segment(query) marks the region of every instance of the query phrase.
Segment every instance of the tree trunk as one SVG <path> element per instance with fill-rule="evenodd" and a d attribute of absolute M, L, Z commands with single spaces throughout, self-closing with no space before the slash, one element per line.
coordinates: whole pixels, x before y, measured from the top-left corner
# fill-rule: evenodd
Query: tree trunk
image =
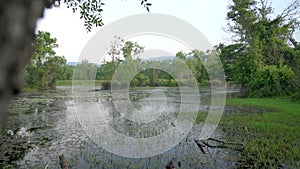
<path fill-rule="evenodd" d="M 7 106 L 8 101 L 13 95 L 18 93 L 21 87 L 22 78 L 22 74 L 23 70 L 30 59 L 32 52 L 32 44 L 34 37 L 34 32 L 36 24 L 37 19 L 41 17 L 43 13 L 45 4 L 43 0 L 0 0 L 0 23 L 1 27 L 0 32 L 0 131 L 2 127 L 5 116 L 5 110 Z"/>

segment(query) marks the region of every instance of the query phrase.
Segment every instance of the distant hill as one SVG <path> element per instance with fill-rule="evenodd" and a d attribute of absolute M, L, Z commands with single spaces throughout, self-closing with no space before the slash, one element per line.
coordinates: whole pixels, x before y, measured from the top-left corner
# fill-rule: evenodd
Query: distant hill
<path fill-rule="evenodd" d="M 144 59 L 142 60 L 146 61 L 159 61 L 168 60 L 172 60 L 176 57 L 174 56 L 159 56 L 161 57 L 157 57 Z M 68 62 L 65 64 L 72 66 L 77 66 L 75 65 L 80 64 L 80 62 Z M 101 64 L 97 65 L 100 66 L 100 65 Z"/>
<path fill-rule="evenodd" d="M 78 62 L 67 62 L 66 64 L 71 66 L 75 66 L 80 63 Z"/>
<path fill-rule="evenodd" d="M 144 59 L 146 61 L 159 61 L 168 60 L 172 60 L 176 57 L 174 56 L 159 56 L 161 57 L 157 57 Z"/>

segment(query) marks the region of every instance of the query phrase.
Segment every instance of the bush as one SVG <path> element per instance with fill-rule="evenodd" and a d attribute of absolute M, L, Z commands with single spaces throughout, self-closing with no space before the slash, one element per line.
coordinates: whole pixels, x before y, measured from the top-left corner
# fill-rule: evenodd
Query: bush
<path fill-rule="evenodd" d="M 111 82 L 109 81 L 105 81 L 101 83 L 102 88 L 100 89 L 105 90 L 110 90 L 111 88 Z"/>
<path fill-rule="evenodd" d="M 134 78 L 130 83 L 130 87 L 135 87 L 140 86 L 139 83 L 140 83 L 138 79 Z"/>
<path fill-rule="evenodd" d="M 292 96 L 292 101 L 300 101 L 300 89 L 297 89 L 299 90 L 295 92 Z"/>
<path fill-rule="evenodd" d="M 176 81 L 173 79 L 171 79 L 167 81 L 167 86 L 170 87 L 177 87 L 178 86 Z"/>
<path fill-rule="evenodd" d="M 281 96 L 290 95 L 295 89 L 292 82 L 294 77 L 294 73 L 289 67 L 285 66 L 279 68 L 275 66 L 266 66 L 256 72 L 253 77 L 249 85 L 249 96 L 252 97 L 264 97 L 277 96 Z"/>
<path fill-rule="evenodd" d="M 126 88 L 125 87 L 121 85 L 125 85 L 125 83 L 115 82 L 112 83 L 111 81 L 105 81 L 101 83 L 102 88 L 100 89 L 105 90 L 110 90 L 113 85 L 114 89 L 113 87 L 114 90 L 122 89 L 122 87 Z"/>

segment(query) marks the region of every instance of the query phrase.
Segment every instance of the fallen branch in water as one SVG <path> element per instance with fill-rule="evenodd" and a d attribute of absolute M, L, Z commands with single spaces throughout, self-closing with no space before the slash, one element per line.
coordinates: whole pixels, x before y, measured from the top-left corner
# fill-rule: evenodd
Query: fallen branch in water
<path fill-rule="evenodd" d="M 166 166 L 166 169 L 174 169 L 175 168 L 173 164 L 173 163 L 172 159 Z"/>
<path fill-rule="evenodd" d="M 69 169 L 69 167 L 65 158 L 63 154 L 58 156 L 60 157 L 59 158 L 61 169 Z"/>
<path fill-rule="evenodd" d="M 240 143 L 232 142 L 224 142 L 224 141 L 212 138 L 209 138 L 205 140 L 194 140 L 197 145 L 200 149 L 203 154 L 205 154 L 205 152 L 204 147 L 213 148 L 230 148 L 234 149 L 238 151 L 242 151 L 244 148 L 244 144 Z M 212 145 L 207 142 L 210 141 L 216 142 L 219 144 L 217 145 Z M 239 148 L 235 148 L 232 146 L 239 146 Z"/>

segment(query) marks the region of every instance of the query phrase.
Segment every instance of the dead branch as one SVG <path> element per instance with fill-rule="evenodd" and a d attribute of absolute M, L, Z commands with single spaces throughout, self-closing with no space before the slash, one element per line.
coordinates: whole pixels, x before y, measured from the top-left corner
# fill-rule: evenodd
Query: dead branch
<path fill-rule="evenodd" d="M 207 146 L 201 141 L 199 140 L 194 140 L 197 145 L 200 149 L 203 154 L 205 154 L 205 150 L 202 148 Z"/>
<path fill-rule="evenodd" d="M 297 47 L 298 43 L 293 37 L 289 37 L 290 42 L 295 46 L 293 47 Z"/>
<path fill-rule="evenodd" d="M 271 9 L 271 5 L 272 3 L 268 1 L 270 0 L 260 0 L 259 5 L 260 3 L 260 6 L 256 6 L 256 5 L 253 6 L 254 8 L 255 9 L 259 12 L 261 19 L 266 19 L 269 12 L 270 7 Z"/>
<path fill-rule="evenodd" d="M 280 16 L 280 17 L 284 23 L 284 21 L 285 21 L 289 21 L 288 22 L 295 19 L 298 19 L 300 16 L 299 17 L 300 11 L 300 0 L 294 0 L 288 7 L 284 9 Z"/>
<path fill-rule="evenodd" d="M 234 145 L 238 145 L 244 147 L 244 144 L 243 143 L 231 142 L 226 142 L 212 138 L 208 138 L 208 140 L 209 140 L 222 143 L 223 144 Z"/>
<path fill-rule="evenodd" d="M 197 145 L 200 149 L 203 154 L 205 154 L 205 152 L 204 147 L 213 148 L 228 148 L 235 149 L 237 151 L 242 151 L 244 148 L 244 144 L 240 143 L 232 142 L 224 142 L 224 141 L 212 138 L 209 138 L 205 140 L 194 140 Z M 208 141 L 212 141 L 218 143 L 218 145 L 212 145 L 208 143 Z M 237 148 L 234 146 L 239 146 L 239 148 Z"/>
<path fill-rule="evenodd" d="M 166 166 L 166 169 L 174 169 L 175 168 L 173 164 L 173 163 L 172 159 Z"/>
<path fill-rule="evenodd" d="M 59 158 L 61 169 L 69 169 L 68 163 L 67 162 L 63 154 L 58 156 L 60 157 Z"/>

